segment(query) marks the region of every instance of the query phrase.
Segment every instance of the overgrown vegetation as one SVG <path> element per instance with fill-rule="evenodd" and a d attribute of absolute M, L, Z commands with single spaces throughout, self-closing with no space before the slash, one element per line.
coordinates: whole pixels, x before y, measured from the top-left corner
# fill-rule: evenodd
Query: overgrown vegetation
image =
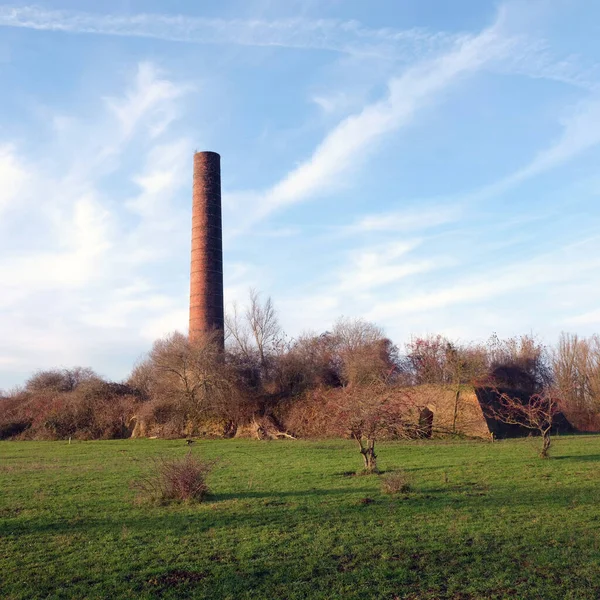
<path fill-rule="evenodd" d="M 17 389 L 0 400 L 0 439 L 13 438 L 47 440 L 75 438 L 82 439 L 109 439 L 129 437 L 131 430 L 131 419 L 142 399 L 141 391 L 129 385 L 104 381 L 90 369 L 76 368 L 38 372 L 30 378 L 22 389 Z"/>
<path fill-rule="evenodd" d="M 339 319 L 329 331 L 318 334 L 307 333 L 290 340 L 281 329 L 272 301 L 252 291 L 246 311 L 235 307 L 227 318 L 226 349 L 223 354 L 214 335 L 194 342 L 178 332 L 156 341 L 147 356 L 138 363 L 124 383 L 106 382 L 87 367 L 36 372 L 21 388 L 0 396 L 0 439 L 101 439 L 129 437 L 248 436 L 261 438 L 350 436 L 356 440 L 368 470 L 376 470 L 375 439 L 428 437 L 434 434 L 460 435 L 460 412 L 466 387 L 498 389 L 500 394 L 526 405 L 551 393 L 556 408 L 580 431 L 592 431 L 600 427 L 600 338 L 584 339 L 564 333 L 556 349 L 548 349 L 531 336 L 501 340 L 494 336 L 482 344 L 457 344 L 439 335 L 412 339 L 401 351 L 377 325 L 358 319 Z M 423 385 L 440 386 L 454 395 L 453 416 L 440 428 L 427 406 L 411 390 Z M 516 417 L 520 407 L 505 405 L 502 413 L 491 411 L 492 417 L 529 427 Z"/>

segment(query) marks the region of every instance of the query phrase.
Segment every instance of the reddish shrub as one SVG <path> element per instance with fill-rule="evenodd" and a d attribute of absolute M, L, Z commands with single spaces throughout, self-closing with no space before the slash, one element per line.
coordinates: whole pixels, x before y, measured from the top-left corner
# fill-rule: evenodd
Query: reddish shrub
<path fill-rule="evenodd" d="M 133 487 L 139 492 L 138 499 L 157 503 L 184 502 L 202 502 L 210 492 L 206 482 L 206 477 L 212 468 L 212 464 L 194 457 L 190 451 L 183 459 L 156 459 L 151 471 L 139 480 L 134 482 Z"/>

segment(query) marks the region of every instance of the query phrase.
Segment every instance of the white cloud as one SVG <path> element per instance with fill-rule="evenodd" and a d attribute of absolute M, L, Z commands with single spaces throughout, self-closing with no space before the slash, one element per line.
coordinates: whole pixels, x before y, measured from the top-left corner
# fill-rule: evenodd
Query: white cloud
<path fill-rule="evenodd" d="M 107 106 L 113 111 L 121 125 L 124 138 L 128 138 L 144 118 L 152 117 L 152 121 L 149 127 L 150 137 L 158 137 L 176 117 L 173 102 L 185 93 L 189 88 L 185 86 L 178 85 L 163 77 L 160 71 L 151 62 L 143 62 L 139 64 L 135 80 L 135 85 L 121 98 L 106 98 Z"/>
<path fill-rule="evenodd" d="M 3 146 L 0 156 L 0 195 L 15 205 L 9 219 L 0 220 L 0 229 L 6 234 L 18 222 L 27 222 L 27 235 L 34 243 L 13 248 L 7 235 L 0 237 L 6 249 L 0 267 L 2 286 L 0 320 L 0 356 L 11 356 L 10 372 L 52 365 L 91 363 L 104 345 L 117 349 L 110 353 L 129 352 L 143 340 L 147 327 L 185 304 L 186 298 L 177 287 L 163 289 L 171 280 L 150 283 L 139 264 L 156 264 L 188 244 L 186 211 L 177 205 L 177 193 L 187 184 L 186 165 L 191 165 L 191 145 L 188 140 L 164 136 L 161 141 L 145 138 L 141 151 L 136 140 L 138 133 L 155 131 L 168 113 L 172 118 L 179 114 L 176 101 L 186 87 L 167 80 L 149 63 L 141 63 L 134 83 L 119 96 L 114 95 L 103 112 L 88 120 L 73 115 L 58 120 L 63 124 L 55 135 L 77 136 L 78 144 L 56 144 L 61 153 L 44 152 L 43 163 L 29 159 L 26 178 L 27 194 L 23 190 L 25 168 L 17 161 L 15 148 Z M 134 155 L 141 164 L 130 182 L 139 186 L 140 194 L 123 202 L 104 189 L 106 175 L 115 173 L 132 144 L 136 144 Z M 29 204 L 34 197 L 44 197 L 44 204 L 32 212 Z"/>
<path fill-rule="evenodd" d="M 593 311 L 586 312 L 579 315 L 567 318 L 564 322 L 570 325 L 596 325 L 600 324 L 600 310 L 591 310 Z"/>
<path fill-rule="evenodd" d="M 406 256 L 420 245 L 419 241 L 411 242 L 394 242 L 351 252 L 348 263 L 343 266 L 336 288 L 337 294 L 365 294 L 376 288 L 394 283 L 409 276 L 430 271 L 441 266 L 441 261 L 432 259 L 414 260 L 407 260 Z"/>
<path fill-rule="evenodd" d="M 347 93 L 342 91 L 339 91 L 328 95 L 323 95 L 321 94 L 312 96 L 311 100 L 315 104 L 325 113 L 331 114 L 346 108 L 352 104 L 352 102 Z"/>
<path fill-rule="evenodd" d="M 423 240 L 414 239 L 409 241 L 380 243 L 348 251 L 343 260 L 329 275 L 323 274 L 328 283 L 315 286 L 310 283 L 294 287 L 278 303 L 283 307 L 282 314 L 284 323 L 295 335 L 301 330 L 310 329 L 321 331 L 329 327 L 342 314 L 352 317 L 364 316 L 384 297 L 389 297 L 392 290 L 396 290 L 420 276 L 433 271 L 456 266 L 456 261 L 447 256 L 431 255 L 421 258 L 417 258 Z"/>
<path fill-rule="evenodd" d="M 125 297 L 117 290 L 111 298 L 111 302 L 103 306 L 97 306 L 84 310 L 79 318 L 80 321 L 94 328 L 114 329 L 119 328 L 129 328 L 130 324 L 136 313 L 142 312 L 160 312 L 171 309 L 173 302 L 168 295 L 153 293 L 150 289 L 141 294 L 137 294 L 131 298 Z M 145 331 L 152 325 L 142 327 L 141 333 L 145 336 Z M 156 322 L 156 317 L 151 322 Z"/>
<path fill-rule="evenodd" d="M 360 218 L 354 223 L 340 228 L 340 232 L 350 234 L 375 232 L 416 231 L 447 224 L 458 220 L 471 205 L 492 199 L 528 180 L 560 167 L 582 154 L 600 144 L 600 98 L 594 94 L 565 111 L 565 116 L 559 119 L 560 133 L 548 146 L 537 153 L 527 164 L 497 181 L 465 194 L 448 197 L 444 204 L 430 205 L 433 200 L 427 200 L 423 208 L 393 211 L 371 214 Z M 528 221 L 532 222 L 548 216 L 539 214 L 529 215 L 519 214 L 502 226 L 513 228 L 516 223 L 522 224 Z"/>
<path fill-rule="evenodd" d="M 512 41 L 502 36 L 497 24 L 476 36 L 463 38 L 452 50 L 433 60 L 423 62 L 407 70 L 402 76 L 392 79 L 388 84 L 387 97 L 365 107 L 358 113 L 345 118 L 323 139 L 310 158 L 302 163 L 276 184 L 264 192 L 248 192 L 246 198 L 246 207 L 251 219 L 258 220 L 277 210 L 314 197 L 344 183 L 347 175 L 362 164 L 382 138 L 408 123 L 419 109 L 435 100 L 440 93 L 462 76 L 474 72 L 490 61 L 502 58 L 511 49 Z M 259 198 L 257 211 L 252 216 L 249 205 L 254 205 Z M 237 195 L 238 202 L 243 199 L 244 195 Z"/>
<path fill-rule="evenodd" d="M 326 50 L 362 56 L 374 56 L 406 61 L 446 46 L 454 41 L 457 36 L 443 33 L 432 33 L 421 29 L 396 30 L 388 28 L 374 29 L 366 27 L 355 21 L 343 21 L 327 19 L 310 20 L 302 18 L 268 21 L 257 19 L 242 20 L 236 19 L 201 18 L 155 14 L 112 15 L 77 11 L 44 9 L 36 6 L 25 6 L 15 7 L 5 6 L 0 8 L 0 26 L 26 28 L 47 31 L 150 38 L 200 44 L 233 44 L 245 46 L 282 47 L 317 50 Z"/>
<path fill-rule="evenodd" d="M 562 284 L 588 275 L 596 271 L 600 266 L 600 258 L 597 258 L 599 247 L 598 240 L 594 239 L 561 248 L 550 254 L 536 257 L 527 261 L 507 265 L 479 276 L 460 277 L 453 285 L 428 291 L 412 293 L 410 297 L 400 297 L 396 300 L 376 303 L 369 312 L 369 318 L 378 320 L 389 319 L 413 313 L 423 313 L 456 305 L 466 305 L 489 300 L 499 296 L 511 295 L 515 298 L 514 309 L 518 311 L 518 292 L 536 287 L 540 292 L 546 285 Z"/>
<path fill-rule="evenodd" d="M 65 248 L 31 255 L 8 257 L 0 266 L 0 279 L 6 289 L 14 289 L 20 297 L 47 289 L 62 289 L 82 286 L 98 275 L 102 268 L 102 258 L 110 247 L 109 232 L 109 224 L 110 216 L 97 201 L 90 197 L 83 197 L 75 201 L 70 219 L 63 223 L 61 238 L 58 243 Z"/>
<path fill-rule="evenodd" d="M 377 213 L 366 215 L 359 218 L 352 224 L 340 228 L 341 232 L 350 235 L 361 233 L 406 232 L 417 232 L 447 224 L 457 221 L 462 216 L 462 207 L 457 205 L 451 206 L 446 205 L 430 206 L 426 205 L 419 208 L 415 208 Z"/>
<path fill-rule="evenodd" d="M 559 122 L 562 127 L 560 135 L 545 148 L 534 156 L 529 163 L 498 181 L 469 194 L 464 197 L 462 201 L 481 201 L 501 194 L 527 180 L 559 167 L 583 153 L 600 144 L 600 98 L 597 94 L 593 94 L 570 109 L 564 117 Z"/>
<path fill-rule="evenodd" d="M 146 340 L 153 341 L 174 331 L 187 331 L 189 314 L 187 307 L 182 307 L 171 310 L 156 317 L 148 320 L 146 324 L 142 327 L 141 334 Z"/>
<path fill-rule="evenodd" d="M 133 176 L 133 181 L 142 190 L 139 195 L 127 201 L 126 206 L 132 211 L 148 220 L 152 220 L 156 223 L 164 224 L 172 208 L 173 195 L 179 190 L 190 185 L 187 177 L 192 158 L 192 150 L 193 146 L 190 140 L 181 138 L 170 142 L 152 147 L 148 152 L 144 166 L 140 173 Z"/>
<path fill-rule="evenodd" d="M 289 206 L 315 198 L 348 184 L 353 172 L 363 164 L 381 141 L 411 121 L 419 110 L 435 101 L 451 85 L 464 76 L 491 66 L 526 65 L 531 76 L 556 78 L 561 64 L 551 62 L 545 53 L 545 47 L 534 40 L 507 34 L 510 10 L 503 8 L 492 26 L 475 36 L 463 36 L 436 58 L 419 61 L 401 76 L 390 79 L 386 97 L 345 118 L 326 135 L 310 157 L 291 170 L 285 177 L 266 190 L 229 193 L 226 204 L 232 213 L 244 215 L 231 230 L 230 236 L 238 235 L 251 224 Z M 498 195 L 528 179 L 561 165 L 600 142 L 600 102 L 595 94 L 576 106 L 564 120 L 562 135 L 547 148 L 534 157 L 530 163 L 499 181 L 456 199 L 462 208 L 470 202 L 479 201 Z M 366 217 L 363 222 L 355 224 L 355 231 L 361 228 L 386 231 L 409 228 L 412 221 L 417 227 L 426 220 L 415 215 L 391 213 Z M 454 219 L 461 207 L 445 208 L 437 214 L 431 214 L 431 224 L 443 224 Z M 318 96 L 312 99 L 326 111 L 333 111 L 341 96 Z M 535 62 L 539 52 L 546 58 Z M 556 71 L 550 71 L 550 64 L 555 64 Z M 523 71 L 516 68 L 510 72 L 518 73 Z"/>
<path fill-rule="evenodd" d="M 515 173 L 505 180 L 504 185 L 511 185 L 549 170 L 566 162 L 578 155 L 600 143 L 600 97 L 594 96 L 579 103 L 563 121 L 563 130 L 561 136 L 552 144 L 537 155 L 530 164 Z"/>
<path fill-rule="evenodd" d="M 9 208 L 13 207 L 24 187 L 27 180 L 26 172 L 25 168 L 18 159 L 15 148 L 9 145 L 0 145 L 0 214 Z"/>

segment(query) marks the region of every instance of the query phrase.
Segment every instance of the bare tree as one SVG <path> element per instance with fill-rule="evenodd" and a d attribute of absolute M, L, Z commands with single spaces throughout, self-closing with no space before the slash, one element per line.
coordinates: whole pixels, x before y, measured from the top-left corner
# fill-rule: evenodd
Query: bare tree
<path fill-rule="evenodd" d="M 259 292 L 250 288 L 248 305 L 242 316 L 236 303 L 233 307 L 231 312 L 227 314 L 225 322 L 226 326 L 226 336 L 231 352 L 247 363 L 257 362 L 264 376 L 269 369 L 271 357 L 281 349 L 283 334 L 272 299 L 268 297 L 262 302 Z"/>
<path fill-rule="evenodd" d="M 566 414 L 581 430 L 595 430 L 600 424 L 600 336 L 596 335 L 589 338 L 580 338 L 576 335 L 563 333 L 560 338 L 558 346 L 553 355 L 553 369 L 556 387 Z"/>
<path fill-rule="evenodd" d="M 221 413 L 236 393 L 233 378 L 225 363 L 215 334 L 205 336 L 196 341 L 192 342 L 182 334 L 177 332 L 155 342 L 145 362 L 137 367 L 139 375 L 143 374 L 150 396 L 168 399 L 175 403 L 182 418 L 194 420 Z"/>
<path fill-rule="evenodd" d="M 261 366 L 265 370 L 269 364 L 267 362 L 269 354 L 274 351 L 281 337 L 282 332 L 274 306 L 271 298 L 269 297 L 263 302 L 261 301 L 260 294 L 255 290 L 251 288 L 249 296 L 249 305 L 246 312 L 246 319 L 251 334 L 257 349 Z"/>
<path fill-rule="evenodd" d="M 225 319 L 225 337 L 226 343 L 233 352 L 239 355 L 248 361 L 252 360 L 255 350 L 252 344 L 251 336 L 244 315 L 240 314 L 238 304 L 234 302 L 232 305 L 231 311 L 226 314 Z"/>
<path fill-rule="evenodd" d="M 474 385 L 480 378 L 485 377 L 487 370 L 487 356 L 484 348 L 475 345 L 469 346 L 464 345 L 460 346 L 448 342 L 445 352 L 446 372 L 454 394 L 454 402 L 452 428 L 452 433 L 456 434 L 457 430 L 457 425 L 461 404 L 461 395 L 465 385 Z"/>
<path fill-rule="evenodd" d="M 412 369 L 415 384 L 445 384 L 450 382 L 447 361 L 449 353 L 448 351 L 452 346 L 448 339 L 440 335 L 431 335 L 424 337 L 413 337 L 410 342 L 406 344 L 406 352 L 409 363 Z"/>
<path fill-rule="evenodd" d="M 383 383 L 379 382 L 372 382 L 369 386 L 351 387 L 345 388 L 343 398 L 337 406 L 335 412 L 331 415 L 332 425 L 346 429 L 351 438 L 356 441 L 363 459 L 365 471 L 369 473 L 378 472 L 377 461 L 377 455 L 375 449 L 376 442 L 384 437 L 405 438 L 416 438 L 418 426 L 416 422 L 417 413 L 413 398 L 408 391 L 391 388 Z"/>
<path fill-rule="evenodd" d="M 516 425 L 539 433 L 542 438 L 542 447 L 540 453 L 541 458 L 548 458 L 552 439 L 551 438 L 552 429 L 556 419 L 560 412 L 559 405 L 553 390 L 546 388 L 542 392 L 534 394 L 525 399 L 495 390 L 495 395 L 497 399 L 497 405 L 491 404 L 485 407 L 486 416 L 509 425 Z"/>

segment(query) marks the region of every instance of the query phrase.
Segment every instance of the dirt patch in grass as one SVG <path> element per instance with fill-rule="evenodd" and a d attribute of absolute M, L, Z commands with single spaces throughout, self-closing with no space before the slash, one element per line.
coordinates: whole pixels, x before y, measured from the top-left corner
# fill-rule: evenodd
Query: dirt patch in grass
<path fill-rule="evenodd" d="M 164 587 L 168 587 L 180 585 L 185 585 L 201 581 L 206 578 L 206 574 L 202 572 L 198 572 L 176 569 L 164 573 L 148 580 L 149 585 Z"/>

